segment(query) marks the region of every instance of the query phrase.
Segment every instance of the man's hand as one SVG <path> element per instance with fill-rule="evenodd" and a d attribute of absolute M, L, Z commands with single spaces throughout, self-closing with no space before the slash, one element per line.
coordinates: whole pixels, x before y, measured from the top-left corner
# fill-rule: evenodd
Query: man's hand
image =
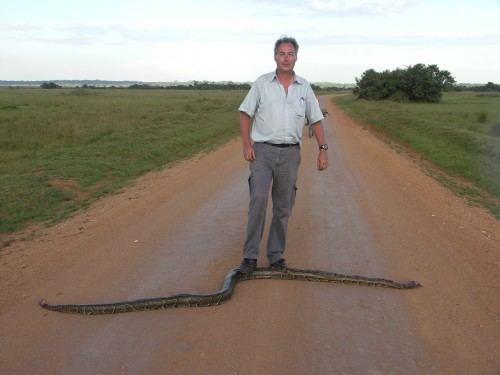
<path fill-rule="evenodd" d="M 317 167 L 319 171 L 323 171 L 324 170 L 328 167 L 328 155 L 326 150 L 320 150 L 319 153 L 317 161 Z"/>
<path fill-rule="evenodd" d="M 243 149 L 243 155 L 246 161 L 250 161 L 248 162 L 255 160 L 255 152 L 253 147 L 250 143 L 249 145 L 245 145 Z"/>
<path fill-rule="evenodd" d="M 314 130 L 314 134 L 316 138 L 318 146 L 325 144 L 325 139 L 324 130 L 321 121 L 316 122 L 310 125 Z M 317 167 L 319 171 L 321 171 L 325 170 L 328 166 L 328 157 L 327 150 L 321 149 L 320 147 L 320 149 L 317 161 Z"/>
<path fill-rule="evenodd" d="M 240 112 L 240 130 L 243 143 L 243 155 L 245 160 L 249 162 L 255 160 L 255 152 L 252 143 L 250 135 L 251 123 L 251 119 L 246 112 Z"/>

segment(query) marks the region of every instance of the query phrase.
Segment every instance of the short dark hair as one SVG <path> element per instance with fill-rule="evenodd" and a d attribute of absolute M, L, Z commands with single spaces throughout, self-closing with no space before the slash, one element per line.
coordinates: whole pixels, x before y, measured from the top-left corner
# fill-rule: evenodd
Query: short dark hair
<path fill-rule="evenodd" d="M 289 43 L 293 45 L 296 55 L 298 52 L 299 46 L 295 38 L 289 36 L 283 35 L 285 36 L 281 36 L 275 43 L 274 50 L 274 54 L 276 57 L 278 50 L 279 46 L 283 43 Z"/>

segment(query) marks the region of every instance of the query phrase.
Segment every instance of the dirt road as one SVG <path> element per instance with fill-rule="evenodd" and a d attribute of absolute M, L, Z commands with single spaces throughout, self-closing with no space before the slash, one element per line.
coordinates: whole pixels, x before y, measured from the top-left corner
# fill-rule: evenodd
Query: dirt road
<path fill-rule="evenodd" d="M 414 161 L 392 149 L 328 104 L 331 116 L 325 121 L 331 166 L 322 174 L 315 169 L 316 145 L 312 139 L 304 138 L 297 204 L 290 223 L 289 244 L 285 257 L 291 266 L 422 282 L 424 288 L 402 291 L 379 288 L 271 280 L 259 280 L 239 284 L 231 301 L 219 307 L 145 312 L 106 316 L 76 316 L 45 311 L 36 304 L 42 297 L 53 303 L 89 303 L 162 296 L 184 292 L 211 292 L 218 289 L 226 272 L 240 262 L 247 212 L 247 166 L 237 140 L 216 151 L 143 178 L 119 194 L 96 203 L 86 212 L 41 233 L 30 241 L 18 242 L 0 252 L 0 374 L 439 374 L 498 374 L 500 370 L 500 224 L 480 208 L 471 208 L 421 171 Z M 267 265 L 263 255 L 260 265 Z"/>

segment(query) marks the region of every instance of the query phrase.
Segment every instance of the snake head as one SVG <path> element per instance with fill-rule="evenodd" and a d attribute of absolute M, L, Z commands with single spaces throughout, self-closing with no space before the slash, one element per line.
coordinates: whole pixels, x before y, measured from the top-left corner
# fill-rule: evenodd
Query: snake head
<path fill-rule="evenodd" d="M 408 288 L 415 288 L 422 287 L 422 284 L 421 284 L 416 281 L 413 281 L 413 280 L 408 283 Z"/>

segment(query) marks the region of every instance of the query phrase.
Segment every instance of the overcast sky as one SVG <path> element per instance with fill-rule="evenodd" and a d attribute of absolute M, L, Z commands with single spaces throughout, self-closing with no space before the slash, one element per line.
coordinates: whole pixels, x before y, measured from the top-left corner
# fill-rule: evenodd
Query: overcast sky
<path fill-rule="evenodd" d="M 433 64 L 450 71 L 458 82 L 484 83 L 488 81 L 500 83 L 500 0 L 239 0 L 11 0 L 0 0 L 0 80 L 88 79 L 162 81 L 209 80 L 253 81 L 259 74 L 274 70 L 273 42 L 283 34 L 294 36 L 301 46 L 295 71 L 314 83 L 321 81 L 351 83 L 367 69 L 390 70 L 418 63 Z"/>

